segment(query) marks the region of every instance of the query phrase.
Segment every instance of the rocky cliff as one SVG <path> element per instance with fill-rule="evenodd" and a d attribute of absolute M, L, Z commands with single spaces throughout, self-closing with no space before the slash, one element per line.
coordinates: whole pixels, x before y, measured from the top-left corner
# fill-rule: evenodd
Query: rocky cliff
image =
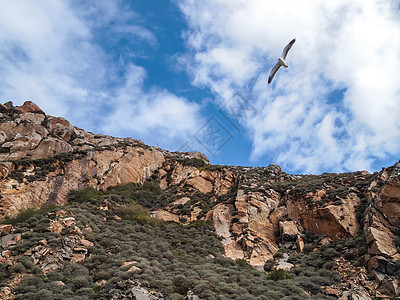
<path fill-rule="evenodd" d="M 36 104 L 28 101 L 16 108 L 10 101 L 0 106 L 0 219 L 14 216 L 23 210 L 37 208 L 51 204 L 64 205 L 70 191 L 90 187 L 103 190 L 115 185 L 132 182 L 139 183 L 153 182 L 169 197 L 156 199 L 147 203 L 147 207 L 153 210 L 152 215 L 160 219 L 188 224 L 197 220 L 211 220 L 229 258 L 246 260 L 255 267 L 262 270 L 267 262 L 277 258 L 277 253 L 283 249 L 294 251 L 321 251 L 320 245 L 337 244 L 342 241 L 357 239 L 358 244 L 345 248 L 350 257 L 366 269 L 364 279 L 347 278 L 349 283 L 369 297 L 375 294 L 379 286 L 400 296 L 398 285 L 400 232 L 400 163 L 373 174 L 364 171 L 340 174 L 304 175 L 293 175 L 283 172 L 279 166 L 274 164 L 258 168 L 210 165 L 207 158 L 199 152 L 184 153 L 167 151 L 146 145 L 141 141 L 129 138 L 118 138 L 90 133 L 73 126 L 63 118 L 46 115 Z M 338 268 L 346 268 L 347 261 L 337 260 Z M 309 235 L 320 236 L 317 242 L 310 242 Z"/>

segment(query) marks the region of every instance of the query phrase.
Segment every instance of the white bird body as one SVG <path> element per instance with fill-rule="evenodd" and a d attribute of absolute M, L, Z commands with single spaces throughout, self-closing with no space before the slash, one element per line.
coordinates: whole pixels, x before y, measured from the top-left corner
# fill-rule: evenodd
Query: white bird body
<path fill-rule="evenodd" d="M 288 68 L 288 65 L 285 61 L 285 60 L 280 57 L 278 57 L 278 60 L 280 64 L 286 68 Z"/>
<path fill-rule="evenodd" d="M 283 66 L 288 69 L 288 65 L 285 60 L 289 50 L 290 50 L 294 43 L 295 43 L 296 39 L 291 40 L 288 45 L 287 44 L 283 50 L 281 57 L 278 57 L 278 61 L 275 65 L 271 70 L 268 80 L 268 84 L 270 84 L 276 73 L 279 69 L 282 65 Z"/>

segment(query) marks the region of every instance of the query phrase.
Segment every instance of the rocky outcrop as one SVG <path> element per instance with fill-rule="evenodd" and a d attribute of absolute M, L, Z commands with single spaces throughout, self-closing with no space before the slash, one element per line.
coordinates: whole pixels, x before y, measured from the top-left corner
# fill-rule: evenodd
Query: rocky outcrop
<path fill-rule="evenodd" d="M 133 182 L 142 184 L 149 180 L 157 182 L 160 188 L 171 196 L 163 207 L 156 207 L 152 213 L 153 217 L 185 224 L 201 219 L 211 221 L 222 240 L 226 256 L 233 259 L 244 259 L 257 268 L 262 270 L 266 261 L 273 258 L 280 247 L 302 252 L 306 248 L 304 234 L 309 233 L 326 236 L 319 245 L 328 245 L 334 241 L 356 237 L 363 233 L 368 250 L 364 257 L 369 272 L 379 282 L 397 293 L 396 276 L 398 269 L 396 262 L 400 257 L 398 251 L 400 236 L 400 163 L 373 174 L 364 171 L 344 174 L 300 175 L 286 174 L 278 165 L 272 164 L 264 168 L 257 168 L 210 165 L 208 159 L 199 152 L 171 152 L 145 145 L 142 141 L 129 138 L 118 138 L 87 132 L 70 124 L 67 119 L 47 115 L 34 103 L 28 101 L 16 108 L 10 101 L 0 106 L 0 218 L 11 217 L 28 208 L 37 208 L 47 204 L 65 204 L 70 191 L 90 187 L 105 189 L 115 185 Z M 66 241 L 65 246 L 70 248 L 62 254 L 74 263 L 81 263 L 88 253 L 84 250 L 91 242 L 80 236 L 80 240 Z M 60 232 L 67 226 L 75 226 L 70 216 L 56 216 L 49 225 L 48 230 L 55 233 Z M 58 267 L 52 255 L 44 264 L 46 273 Z M 43 242 L 32 254 L 46 252 L 46 246 Z M 6 235 L 11 243 L 16 243 L 13 236 Z M 0 227 L 1 231 L 11 230 L 7 227 Z M 106 203 L 100 209 L 107 209 Z"/>
<path fill-rule="evenodd" d="M 393 170 L 388 181 L 383 187 L 380 193 L 378 198 L 376 199 L 375 204 L 379 211 L 383 213 L 390 223 L 391 225 L 396 226 L 400 226 L 400 177 L 398 173 Z"/>

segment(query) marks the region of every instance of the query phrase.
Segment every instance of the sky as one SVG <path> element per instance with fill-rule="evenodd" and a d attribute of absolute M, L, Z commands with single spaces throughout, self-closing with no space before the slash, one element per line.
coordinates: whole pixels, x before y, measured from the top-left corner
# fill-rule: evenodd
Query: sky
<path fill-rule="evenodd" d="M 373 172 L 392 165 L 400 159 L 400 4 L 393 0 L 334 0 L 330 1 L 302 0 L 134 0 L 83 1 L 75 0 L 0 0 L 0 101 L 20 105 L 27 100 L 35 101 L 47 114 L 65 117 L 74 125 L 94 133 L 136 138 L 150 145 L 173 151 L 201 151 L 214 164 L 249 166 L 266 166 L 273 162 L 279 164 L 285 172 L 299 174 L 335 173 L 362 170 Z M 270 85 L 266 84 L 270 70 L 274 66 L 284 47 L 293 38 L 297 39 L 286 59 L 289 69 L 281 68 Z"/>

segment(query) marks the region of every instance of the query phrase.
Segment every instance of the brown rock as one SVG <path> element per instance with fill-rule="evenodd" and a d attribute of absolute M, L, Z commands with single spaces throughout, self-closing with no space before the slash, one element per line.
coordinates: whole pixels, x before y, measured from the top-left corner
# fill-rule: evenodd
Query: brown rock
<path fill-rule="evenodd" d="M 9 241 L 8 241 L 4 243 L 2 243 L 2 247 L 5 248 L 9 247 L 10 246 L 16 245 L 16 242 L 13 240 Z"/>
<path fill-rule="evenodd" d="M 65 204 L 69 191 L 78 189 L 88 186 L 95 186 L 101 189 L 105 189 L 111 185 L 115 185 L 120 183 L 137 182 L 142 182 L 151 176 L 154 171 L 160 168 L 165 160 L 164 154 L 158 150 L 141 148 L 144 154 L 139 156 L 135 147 L 128 147 L 125 149 L 109 150 L 97 152 L 91 152 L 86 156 L 78 160 L 74 160 L 64 163 L 63 169 L 57 171 L 48 176 L 46 180 L 33 182 L 28 184 L 19 184 L 18 182 L 4 181 L 2 188 L 2 202 L 3 206 L 0 211 L 4 216 L 14 217 L 21 209 L 36 208 L 44 203 L 44 201 L 49 201 L 56 204 Z M 57 143 L 66 143 L 63 141 L 52 137 L 46 139 L 40 143 L 32 158 L 48 157 L 61 149 L 54 147 Z M 44 151 L 42 151 L 43 144 L 50 139 L 55 144 Z M 88 178 L 87 185 L 82 185 L 82 179 Z"/>
<path fill-rule="evenodd" d="M 31 155 L 32 159 L 38 159 L 42 158 L 51 157 L 57 154 L 61 153 L 65 153 L 73 151 L 73 147 L 69 144 L 62 140 L 54 138 L 55 137 L 47 137 L 47 138 L 41 141 L 37 148 L 33 151 Z"/>
<path fill-rule="evenodd" d="M 177 215 L 164 210 L 158 210 L 154 212 L 154 217 L 155 217 L 161 220 L 167 221 L 171 221 L 179 223 L 179 216 Z"/>
<path fill-rule="evenodd" d="M 203 177 L 198 176 L 193 178 L 192 178 L 187 181 L 188 184 L 191 185 L 199 191 L 204 194 L 209 193 L 213 190 L 213 186 L 212 182 L 209 181 L 203 178 Z"/>
<path fill-rule="evenodd" d="M 5 103 L 4 102 L 4 106 L 8 109 L 10 109 L 14 108 L 13 101 L 9 101 Z"/>
<path fill-rule="evenodd" d="M 379 198 L 376 202 L 378 209 L 386 215 L 390 222 L 392 224 L 396 226 L 400 226 L 400 175 L 389 180 L 387 184 L 383 187 L 380 194 L 379 193 Z"/>
<path fill-rule="evenodd" d="M 244 193 L 244 190 L 240 190 L 242 189 L 238 190 L 235 201 L 235 205 L 237 212 L 237 216 L 239 219 L 241 223 L 246 223 L 246 225 L 249 221 L 248 210 L 247 194 Z"/>
<path fill-rule="evenodd" d="M 176 185 L 180 184 L 183 180 L 199 176 L 200 172 L 197 168 L 190 166 L 184 166 L 180 164 L 178 164 L 173 170 L 171 176 L 171 183 L 172 185 Z"/>
<path fill-rule="evenodd" d="M 48 230 L 51 232 L 60 233 L 61 233 L 64 227 L 64 226 L 59 223 L 61 222 L 56 221 L 52 221 L 50 225 L 47 229 Z"/>
<path fill-rule="evenodd" d="M 325 207 L 321 207 L 315 206 L 309 207 L 307 198 L 298 199 L 294 198 L 289 198 L 286 205 L 288 217 L 299 222 L 305 230 L 320 234 L 324 234 L 334 240 L 356 236 L 359 228 L 356 217 L 355 208 L 360 202 L 359 196 L 351 192 L 345 199 L 342 199 L 343 204 L 339 205 L 329 205 Z M 314 199 L 315 196 L 310 195 L 310 199 Z"/>
<path fill-rule="evenodd" d="M 201 298 L 193 293 L 190 289 L 187 293 L 186 298 L 185 296 L 185 300 L 201 300 Z"/>
<path fill-rule="evenodd" d="M 3 256 L 1 257 L 9 258 L 11 256 L 12 252 L 11 250 L 4 250 L 5 251 L 2 251 L 1 255 Z"/>
<path fill-rule="evenodd" d="M 10 127 L 3 129 L 7 133 L 8 139 L 12 140 L 22 136 L 27 136 L 31 134 L 36 133 L 42 137 L 46 137 L 48 133 L 48 131 L 42 126 L 38 124 L 36 124 L 32 122 L 22 122 L 17 125 L 13 123 L 10 124 Z"/>
<path fill-rule="evenodd" d="M 59 217 L 63 217 L 67 215 L 68 213 L 64 210 L 60 210 L 55 213 L 56 218 Z"/>
<path fill-rule="evenodd" d="M 15 245 L 15 243 L 14 238 L 18 235 L 14 234 L 8 234 L 6 235 L 1 237 L 0 240 L 0 246 L 4 248 L 5 248 L 10 245 Z M 12 242 L 11 244 L 9 243 Z"/>
<path fill-rule="evenodd" d="M 325 290 L 328 295 L 333 295 L 337 297 L 339 297 L 341 295 L 341 291 L 340 290 L 328 287 L 327 286 Z"/>
<path fill-rule="evenodd" d="M 9 175 L 10 173 L 14 168 L 14 164 L 10 162 L 1 162 L 0 165 L 0 179 L 3 179 Z"/>
<path fill-rule="evenodd" d="M 297 239 L 297 244 L 298 250 L 299 252 L 303 252 L 304 250 L 304 245 L 305 245 L 303 240 L 299 235 Z"/>
<path fill-rule="evenodd" d="M 25 101 L 23 105 L 21 106 L 15 107 L 15 110 L 21 113 L 25 113 L 29 112 L 32 113 L 45 114 L 36 104 L 31 101 Z"/>
<path fill-rule="evenodd" d="M 248 260 L 249 264 L 256 268 L 257 270 L 262 271 L 266 261 L 270 259 L 273 259 L 273 254 L 277 252 L 278 248 L 274 242 L 266 241 L 264 242 L 258 243 L 251 248 L 251 253 L 249 261 Z"/>
<path fill-rule="evenodd" d="M 61 286 L 64 286 L 66 284 L 62 281 L 54 281 L 54 284 Z"/>
<path fill-rule="evenodd" d="M 183 205 L 187 203 L 189 200 L 190 202 L 190 198 L 188 197 L 183 197 L 181 198 L 180 198 L 176 200 L 170 204 L 170 207 L 178 206 L 179 205 Z"/>
<path fill-rule="evenodd" d="M 222 243 L 224 247 L 225 254 L 228 258 L 235 259 L 243 259 L 245 256 L 244 250 L 240 247 L 236 241 L 232 239 L 230 231 L 231 220 L 232 216 L 232 208 L 224 204 L 217 204 L 214 208 L 207 217 L 207 218 L 212 220 L 215 229 L 218 236 L 222 237 Z"/>
<path fill-rule="evenodd" d="M 93 247 L 94 245 L 94 243 L 85 239 L 81 239 L 79 242 L 79 244 L 83 245 L 85 247 Z"/>
<path fill-rule="evenodd" d="M 139 267 L 133 266 L 132 267 L 131 266 L 127 272 L 131 272 L 140 271 L 141 269 Z"/>
<path fill-rule="evenodd" d="M 386 286 L 394 295 L 399 296 L 400 296 L 400 282 L 399 278 L 397 278 L 393 280 L 388 282 L 387 286 Z"/>
<path fill-rule="evenodd" d="M 42 136 L 35 132 L 31 132 L 24 136 L 18 136 L 12 141 L 4 143 L 3 146 L 4 147 L 10 148 L 11 153 L 12 152 L 17 152 L 19 151 L 23 153 L 18 155 L 20 156 L 20 157 L 27 154 L 29 149 L 30 150 L 36 148 L 42 140 Z"/>
<path fill-rule="evenodd" d="M 46 120 L 46 125 L 45 125 L 49 132 L 58 137 L 68 142 L 74 139 L 79 138 L 83 138 L 84 136 L 83 130 L 80 130 L 71 125 L 69 121 L 61 117 L 58 117 L 48 116 Z"/>
<path fill-rule="evenodd" d="M 319 243 L 324 246 L 330 245 L 332 241 L 329 237 L 326 237 L 322 239 Z"/>
<path fill-rule="evenodd" d="M 273 209 L 270 202 L 264 200 L 263 196 L 259 193 L 249 193 L 248 222 L 248 229 L 251 233 L 259 238 L 264 241 L 275 242 L 274 225 L 270 222 L 268 217 L 270 212 Z"/>
<path fill-rule="evenodd" d="M 276 164 L 269 164 L 266 168 L 266 172 L 270 173 L 271 174 L 278 175 L 282 174 L 282 170 L 280 166 Z"/>
<path fill-rule="evenodd" d="M 85 258 L 85 254 L 76 254 L 71 258 L 70 262 L 73 263 L 75 263 L 80 264 L 84 262 Z"/>
<path fill-rule="evenodd" d="M 28 112 L 24 113 L 22 113 L 15 121 L 17 122 L 15 123 L 20 123 L 21 121 L 26 122 L 30 122 L 35 124 L 40 125 L 44 122 L 45 118 L 45 115 L 36 113 Z"/>
<path fill-rule="evenodd" d="M 3 131 L 1 129 L 0 134 L 0 144 L 3 144 L 7 139 L 7 134 Z"/>
<path fill-rule="evenodd" d="M 6 232 L 9 233 L 11 231 L 12 227 L 12 225 L 8 224 L 4 224 L 6 225 L 0 225 L 0 233 Z"/>
<path fill-rule="evenodd" d="M 221 175 L 221 172 L 215 172 L 215 178 L 213 183 L 214 187 L 213 190 L 216 195 L 219 196 L 229 193 L 233 184 L 235 180 L 235 175 L 232 171 L 228 170 L 223 170 Z"/>
<path fill-rule="evenodd" d="M 385 275 L 375 270 L 374 269 L 371 273 L 374 277 L 377 282 L 382 283 L 384 281 L 385 277 Z"/>
<path fill-rule="evenodd" d="M 0 113 L 7 113 L 9 110 L 5 105 L 0 103 Z"/>
<path fill-rule="evenodd" d="M 61 219 L 60 222 L 62 222 L 64 226 L 73 226 L 77 223 L 76 222 L 74 217 L 66 217 L 68 218 Z"/>
<path fill-rule="evenodd" d="M 396 254 L 397 250 L 388 230 L 384 230 L 383 227 L 379 228 L 369 227 L 367 231 L 366 238 L 367 236 L 367 242 L 370 246 L 369 250 L 369 254 L 374 255 L 392 256 Z"/>
<path fill-rule="evenodd" d="M 283 240 L 296 240 L 299 233 L 296 223 L 293 221 L 284 221 L 279 223 L 281 234 Z"/>
<path fill-rule="evenodd" d="M 186 155 L 183 156 L 186 158 L 194 158 L 202 160 L 206 163 L 208 164 L 209 163 L 209 159 L 202 153 L 198 151 L 194 151 L 192 152 L 187 152 Z"/>
<path fill-rule="evenodd" d="M 73 227 L 69 232 L 70 234 L 75 235 L 82 236 L 83 234 L 79 227 L 75 226 L 73 226 Z"/>
<path fill-rule="evenodd" d="M 41 268 L 43 273 L 46 274 L 48 274 L 60 268 L 60 267 L 56 262 L 52 261 L 51 262 L 49 261 L 48 263 L 44 263 Z"/>
<path fill-rule="evenodd" d="M 74 246 L 73 251 L 77 253 L 84 254 L 86 255 L 88 251 L 85 247 L 75 247 Z"/>
<path fill-rule="evenodd" d="M 130 266 L 137 263 L 136 261 L 130 261 L 128 262 L 123 262 L 121 266 L 122 267 Z"/>
<path fill-rule="evenodd" d="M 169 185 L 167 179 L 167 177 L 163 178 L 160 180 L 160 186 L 161 190 L 163 190 L 167 189 Z"/>
<path fill-rule="evenodd" d="M 66 118 L 58 117 L 48 116 L 46 122 L 46 128 L 51 132 L 54 130 L 57 125 L 61 125 L 66 128 L 73 128 L 73 127 L 68 120 L 64 119 Z"/>
<path fill-rule="evenodd" d="M 122 156 L 119 160 L 118 164 L 113 165 L 111 159 L 111 167 L 106 177 L 100 187 L 103 189 L 115 184 L 134 182 L 139 183 L 143 183 L 146 179 L 150 177 L 155 170 L 161 167 L 165 159 L 164 155 L 160 152 L 156 150 L 145 150 L 143 155 L 138 155 L 135 148 L 127 147 L 125 151 L 121 151 Z M 110 154 L 114 151 L 103 151 L 101 159 L 105 161 L 107 155 L 112 158 Z M 97 160 L 98 165 L 97 168 L 99 169 L 103 162 Z"/>
<path fill-rule="evenodd" d="M 95 286 L 100 287 L 100 288 L 105 286 L 107 282 L 107 280 L 101 279 L 103 280 L 99 280 L 95 282 Z"/>
<path fill-rule="evenodd" d="M 371 270 L 377 269 L 379 268 L 379 264 L 378 260 L 376 256 L 372 257 L 371 257 L 368 262 L 368 269 Z"/>

